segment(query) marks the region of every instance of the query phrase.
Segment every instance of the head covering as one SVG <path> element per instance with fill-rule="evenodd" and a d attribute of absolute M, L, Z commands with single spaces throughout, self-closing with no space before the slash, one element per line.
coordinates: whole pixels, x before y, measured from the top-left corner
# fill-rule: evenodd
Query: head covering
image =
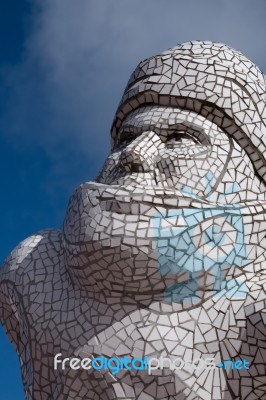
<path fill-rule="evenodd" d="M 116 136 L 117 131 L 126 115 L 141 106 L 150 105 L 158 105 L 183 108 L 194 111 L 212 121 L 235 139 L 248 154 L 259 176 L 266 182 L 266 77 L 257 66 L 239 52 L 223 44 L 206 41 L 194 41 L 181 44 L 166 51 L 161 54 L 142 61 L 133 73 L 130 78 L 115 116 L 112 128 L 112 139 Z"/>

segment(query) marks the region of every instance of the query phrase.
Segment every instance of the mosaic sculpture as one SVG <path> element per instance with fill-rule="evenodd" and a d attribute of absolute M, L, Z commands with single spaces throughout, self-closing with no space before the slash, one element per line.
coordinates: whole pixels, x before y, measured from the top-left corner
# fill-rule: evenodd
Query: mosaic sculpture
<path fill-rule="evenodd" d="M 20 358 L 26 398 L 36 400 L 74 399 L 167 400 L 266 399 L 266 238 L 266 78 L 257 67 L 240 53 L 222 44 L 205 41 L 196 41 L 179 45 L 161 54 L 141 62 L 130 78 L 112 125 L 112 150 L 96 180 L 81 185 L 71 197 L 62 230 L 42 230 L 19 244 L 7 259 L 1 272 L 1 303 L 0 316 L 8 336 L 16 348 Z"/>

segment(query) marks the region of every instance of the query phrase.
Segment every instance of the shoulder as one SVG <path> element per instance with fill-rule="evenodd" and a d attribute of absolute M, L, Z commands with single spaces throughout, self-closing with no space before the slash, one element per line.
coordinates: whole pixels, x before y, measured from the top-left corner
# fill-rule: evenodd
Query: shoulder
<path fill-rule="evenodd" d="M 45 281 L 47 276 L 53 274 L 58 267 L 59 269 L 62 250 L 62 246 L 61 231 L 50 229 L 40 231 L 29 237 L 16 246 L 4 262 L 3 266 L 0 269 L 0 302 L 3 304 L 12 303 L 15 297 L 22 296 L 24 291 L 29 290 L 29 286 L 37 284 L 40 280 Z"/>
<path fill-rule="evenodd" d="M 38 283 L 46 281 L 45 276 L 52 275 L 52 265 L 55 269 L 60 267 L 60 254 L 62 254 L 61 233 L 60 231 L 50 229 L 40 231 L 21 242 L 11 253 L 4 262 L 3 266 L 0 270 L 0 320 L 10 340 L 13 344 L 20 357 L 21 362 L 23 366 L 22 371 L 24 385 L 30 385 L 29 376 L 25 373 L 30 367 L 31 360 L 28 355 L 30 355 L 28 338 L 29 336 L 27 318 L 25 314 L 25 304 L 24 297 L 29 297 L 35 288 L 34 299 L 39 290 Z"/>
<path fill-rule="evenodd" d="M 3 281 L 7 281 L 19 284 L 21 279 L 25 273 L 29 273 L 31 269 L 40 269 L 44 260 L 57 258 L 62 246 L 61 230 L 48 229 L 46 230 L 41 230 L 19 243 L 6 259 L 0 271 L 0 285 Z"/>
<path fill-rule="evenodd" d="M 40 291 L 38 285 L 43 284 L 49 279 L 53 279 L 54 274 L 62 267 L 62 246 L 61 231 L 50 229 L 46 229 L 38 232 L 24 240 L 18 245 L 14 249 L 4 262 L 3 266 L 0 270 L 0 319 L 8 332 L 8 335 L 14 343 L 14 338 L 18 333 L 19 327 L 21 324 L 21 316 L 23 313 L 20 309 L 24 307 L 24 296 L 31 293 L 33 288 L 35 293 Z"/>

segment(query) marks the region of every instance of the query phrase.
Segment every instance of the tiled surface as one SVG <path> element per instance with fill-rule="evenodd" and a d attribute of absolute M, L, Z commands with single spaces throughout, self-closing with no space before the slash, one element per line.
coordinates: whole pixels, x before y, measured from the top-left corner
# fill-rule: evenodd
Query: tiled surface
<path fill-rule="evenodd" d="M 112 150 L 96 180 L 82 185 L 76 190 L 70 200 L 62 231 L 46 230 L 37 233 L 17 246 L 6 261 L 1 274 L 1 301 L 0 316 L 9 337 L 16 347 L 21 359 L 23 380 L 27 399 L 41 400 L 70 399 L 193 400 L 266 399 L 266 265 L 265 256 L 266 138 L 265 77 L 255 65 L 238 52 L 224 45 L 207 42 L 193 42 L 181 45 L 140 63 L 132 75 L 117 111 L 112 129 Z M 216 362 L 244 359 L 250 363 L 250 369 L 225 371 L 218 367 L 211 370 L 159 370 L 150 375 L 145 371 L 121 371 L 116 375 L 106 371 L 53 370 L 53 357 L 58 353 L 67 356 L 145 357 L 180 357 L 189 362 L 196 358 L 215 357 Z"/>

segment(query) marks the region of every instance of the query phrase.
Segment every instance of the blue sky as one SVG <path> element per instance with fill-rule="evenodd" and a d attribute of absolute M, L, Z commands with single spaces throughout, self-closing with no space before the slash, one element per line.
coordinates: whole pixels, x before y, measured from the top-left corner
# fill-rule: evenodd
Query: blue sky
<path fill-rule="evenodd" d="M 188 0 L 184 1 L 170 0 L 44 0 L 14 0 L 1 2 L 0 11 L 0 156 L 1 191 L 0 202 L 1 224 L 0 263 L 21 240 L 40 229 L 61 226 L 69 196 L 77 185 L 94 177 L 109 151 L 109 130 L 115 110 L 129 75 L 140 60 L 185 41 L 203 39 L 223 42 L 241 51 L 266 72 L 266 4 L 265 0 Z M 19 365 L 15 352 L 1 329 L 0 334 L 0 400 L 24 400 L 21 383 Z"/>

